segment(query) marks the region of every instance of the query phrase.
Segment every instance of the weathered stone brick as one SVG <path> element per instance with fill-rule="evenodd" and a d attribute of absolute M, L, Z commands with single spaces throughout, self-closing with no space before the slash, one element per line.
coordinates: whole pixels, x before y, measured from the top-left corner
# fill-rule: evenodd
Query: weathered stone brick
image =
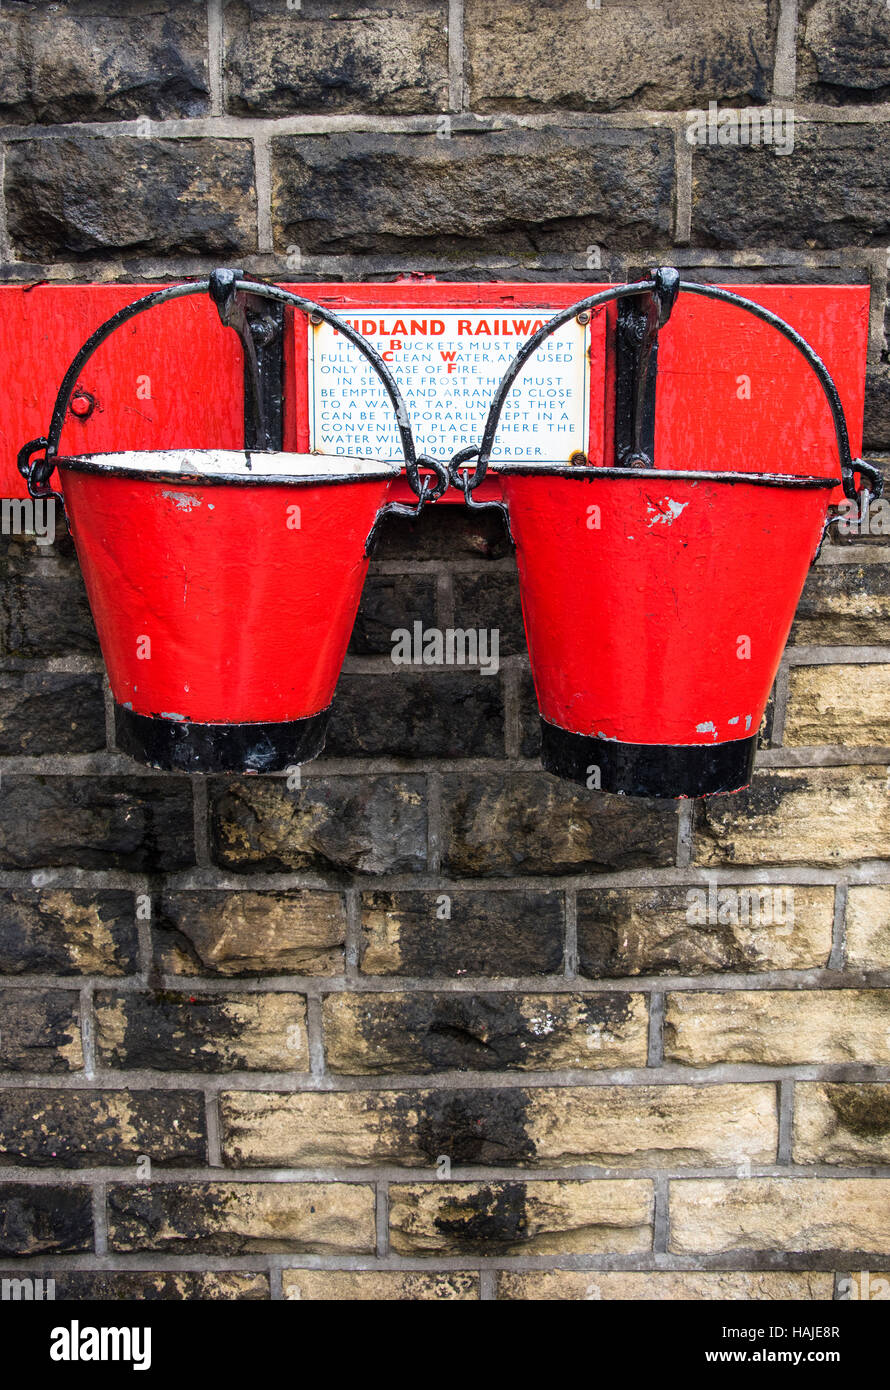
<path fill-rule="evenodd" d="M 864 428 L 864 445 L 869 450 L 890 449 L 890 368 L 885 364 L 877 364 L 868 368 L 866 372 L 866 390 Z"/>
<path fill-rule="evenodd" d="M 392 632 L 402 627 L 411 628 L 414 621 L 420 621 L 424 628 L 437 625 L 437 591 L 435 577 L 415 574 L 382 574 L 372 570 L 367 577 L 348 650 L 355 655 L 390 655 L 393 648 Z"/>
<path fill-rule="evenodd" d="M 217 863 L 235 870 L 342 870 L 367 873 L 410 872 L 425 868 L 427 851 L 427 818 L 424 777 L 417 776 L 304 778 L 301 790 L 288 790 L 285 780 L 259 779 L 212 783 L 211 826 Z"/>
<path fill-rule="evenodd" d="M 140 1156 L 147 1156 L 155 1166 L 185 1166 L 202 1163 L 206 1157 L 205 1103 L 201 1092 L 41 1090 L 13 1090 L 0 1091 L 0 1163 L 16 1165 L 74 1167 L 134 1164 Z"/>
<path fill-rule="evenodd" d="M 390 1189 L 390 1229 L 392 1250 L 401 1255 L 454 1254 L 511 1254 L 632 1253 L 650 1249 L 653 1203 L 652 1184 L 638 1180 L 600 1180 L 596 1181 L 548 1181 L 477 1183 L 440 1182 L 428 1185 L 392 1185 Z"/>
<path fill-rule="evenodd" d="M 0 539 L 0 655 L 28 658 L 39 658 L 98 653 L 98 642 L 82 578 L 70 539 L 58 536 L 53 547 L 42 546 L 24 536 Z"/>
<path fill-rule="evenodd" d="M 881 1063 L 890 1061 L 890 990 L 842 990 L 694 992 L 672 994 L 668 996 L 665 1027 L 665 1058 L 688 1065 L 706 1065 L 719 1062 L 754 1062 L 775 1065 L 846 1062 Z"/>
<path fill-rule="evenodd" d="M 443 559 L 479 559 L 485 561 L 504 559 L 512 554 L 504 520 L 501 514 L 493 510 L 472 512 L 461 506 L 450 505 L 426 510 L 416 520 L 396 515 L 388 516 L 382 525 L 375 551 L 375 559 L 387 561 L 408 560 L 413 562 Z"/>
<path fill-rule="evenodd" d="M 539 758 L 541 750 L 541 723 L 533 679 L 529 669 L 524 668 L 520 671 L 519 682 L 519 694 L 520 756 L 527 758 Z"/>
<path fill-rule="evenodd" d="M 846 921 L 847 964 L 852 968 L 865 970 L 890 968 L 890 886 L 884 885 L 850 887 L 848 894 Z"/>
<path fill-rule="evenodd" d="M 421 1073 L 445 1070 L 518 1070 L 644 1066 L 647 1053 L 647 1009 L 645 996 L 625 994 L 568 995 L 421 993 L 399 994 L 342 994 L 328 995 L 323 1010 L 328 1067 L 334 1072 L 352 1074 Z"/>
<path fill-rule="evenodd" d="M 143 1271 L 76 1271 L 63 1268 L 54 1271 L 56 1300 L 107 1302 L 112 1301 L 170 1301 L 267 1300 L 270 1296 L 268 1275 L 264 1273 L 223 1271 L 177 1271 L 173 1272 Z"/>
<path fill-rule="evenodd" d="M 0 756 L 35 755 L 58 753 L 83 753 L 103 749 L 106 744 L 104 700 L 101 675 L 23 673 L 0 674 Z"/>
<path fill-rule="evenodd" d="M 192 792 L 185 779 L 143 776 L 125 777 L 5 775 L 0 806 L 0 866 L 27 867 L 65 864 L 88 868 L 172 871 L 194 863 Z"/>
<path fill-rule="evenodd" d="M 855 746 L 890 744 L 890 664 L 872 664 L 854 665 L 793 666 L 789 679 L 789 697 L 784 730 L 784 743 L 789 746 L 839 744 Z"/>
<path fill-rule="evenodd" d="M 15 975 L 29 973 L 122 975 L 138 969 L 138 944 L 134 897 L 132 893 L 118 890 L 87 890 L 49 887 L 45 889 L 8 888 L 0 892 L 0 973 Z"/>
<path fill-rule="evenodd" d="M 564 932 L 564 895 L 533 890 L 525 892 L 369 892 L 361 894 L 361 969 L 365 974 L 425 977 L 479 975 L 512 977 L 558 973 L 562 968 Z"/>
<path fill-rule="evenodd" d="M 677 1253 L 715 1253 L 734 1250 L 785 1250 L 803 1252 L 853 1250 L 866 1253 L 886 1251 L 890 1242 L 890 1183 L 874 1179 L 750 1178 L 743 1180 L 680 1180 L 670 1183 L 670 1251 Z"/>
<path fill-rule="evenodd" d="M 738 864 L 785 864 L 828 865 L 882 857 L 890 834 L 890 799 L 887 795 L 887 769 L 878 765 L 756 771 L 750 789 L 731 796 L 710 797 L 695 803 L 694 862 L 701 865 Z"/>
<path fill-rule="evenodd" d="M 813 567 L 806 582 L 790 637 L 791 644 L 860 645 L 882 645 L 890 628 L 890 565 L 879 564 L 835 564 Z"/>
<path fill-rule="evenodd" d="M 289 1300 L 318 1301 L 473 1301 L 479 1298 L 479 1277 L 474 1273 L 459 1271 L 435 1273 L 378 1270 L 346 1271 L 294 1269 L 282 1271 L 282 1286 L 284 1297 Z"/>
<path fill-rule="evenodd" d="M 253 180 L 253 150 L 249 140 L 96 137 L 87 133 L 49 139 L 29 139 L 9 144 L 6 161 L 6 189 L 10 234 L 19 259 L 37 261 L 98 259 L 140 255 L 222 255 L 252 251 L 256 246 L 256 198 Z"/>
<path fill-rule="evenodd" d="M 543 773 L 473 775 L 457 773 L 444 776 L 442 802 L 446 869 L 457 875 L 551 874 L 604 871 L 672 864 L 675 856 L 677 810 L 672 803 L 612 797 L 583 789 Z"/>
<path fill-rule="evenodd" d="M 733 885 L 711 883 L 707 885 L 640 888 L 596 888 L 577 893 L 577 933 L 580 971 L 593 978 L 672 973 L 684 975 L 728 971 L 743 972 L 826 967 L 831 952 L 834 911 L 834 890 L 831 886 Z"/>
<path fill-rule="evenodd" d="M 297 14 L 277 0 L 238 0 L 225 6 L 225 59 L 229 110 L 237 114 L 276 115 L 316 111 L 367 111 L 408 114 L 441 110 L 447 106 L 448 86 L 447 7 L 443 0 L 370 0 L 356 9 L 346 9 L 323 0 L 304 0 Z"/>
<path fill-rule="evenodd" d="M 857 103 L 884 101 L 890 97 L 890 17 L 885 7 L 863 0 L 807 0 L 798 34 L 798 96 L 806 100 L 839 104 L 849 101 Z"/>
<path fill-rule="evenodd" d="M 64 6 L 41 0 L 5 5 L 0 20 L 0 117 L 4 122 L 53 123 L 146 116 L 158 118 L 199 116 L 210 110 L 207 64 L 207 23 L 199 8 L 186 0 L 159 3 L 131 0 L 112 4 L 94 0 L 67 0 Z"/>
<path fill-rule="evenodd" d="M 52 1073 L 76 1071 L 83 1068 L 78 993 L 65 990 L 15 989 L 0 990 L 0 1070 Z"/>
<path fill-rule="evenodd" d="M 569 1301 L 576 1300 L 665 1301 L 820 1301 L 833 1299 L 834 1278 L 832 1273 L 667 1271 L 657 1272 L 535 1270 L 522 1272 L 502 1271 L 498 1274 L 498 1300 L 523 1300 Z"/>
<path fill-rule="evenodd" d="M 433 1167 L 443 1154 L 454 1164 L 592 1164 L 610 1168 L 692 1164 L 721 1166 L 743 1162 L 775 1162 L 777 1141 L 776 1093 L 772 1085 L 678 1086 L 557 1088 L 319 1093 L 230 1092 L 221 1097 L 223 1156 L 231 1166 L 303 1167 L 312 1168 L 383 1163 Z"/>
<path fill-rule="evenodd" d="M 262 892 L 228 890 L 168 892 L 162 898 L 156 928 L 164 970 L 187 975 L 212 973 L 224 976 L 251 974 L 294 974 L 331 975 L 343 968 L 346 923 L 345 902 L 340 893 L 314 891 Z"/>
<path fill-rule="evenodd" d="M 890 237 L 890 131 L 880 124 L 807 124 L 796 122 L 793 153 L 777 154 L 774 147 L 702 146 L 694 154 L 692 236 L 698 244 L 739 248 L 757 244 L 780 244 L 787 247 L 825 247 L 885 245 Z"/>
<path fill-rule="evenodd" d="M 234 1255 L 249 1252 L 280 1252 L 292 1254 L 373 1253 L 375 1246 L 375 1194 L 372 1186 L 343 1183 L 255 1183 L 215 1182 L 203 1184 L 158 1184 L 154 1186 L 112 1186 L 108 1194 L 110 1248 L 116 1251 L 160 1250 L 185 1253 L 200 1252 Z"/>
<path fill-rule="evenodd" d="M 269 993 L 189 995 L 184 993 L 122 994 L 103 990 L 97 993 L 95 1004 L 97 1052 L 106 1066 L 211 1072 L 235 1070 L 308 1071 L 308 1045 L 305 1026 L 305 997 L 287 993 Z"/>
<path fill-rule="evenodd" d="M 92 1250 L 93 1241 L 92 1196 L 87 1187 L 59 1187 L 6 1183 L 0 1185 L 0 1256 L 31 1256 L 45 1254 L 77 1253 Z"/>
<path fill-rule="evenodd" d="M 725 103 L 766 100 L 770 86 L 778 6 L 768 0 L 748 0 L 719 13 L 701 0 L 679 0 L 668 8 L 654 0 L 634 4 L 612 0 L 584 9 L 574 0 L 552 0 L 545 6 L 528 7 L 519 0 L 468 0 L 465 23 L 471 109 L 485 111 L 531 111 L 545 107 L 606 111 L 638 106 L 659 109 L 706 105 L 712 99 Z"/>
<path fill-rule="evenodd" d="M 890 1161 L 890 1085 L 865 1085 L 798 1082 L 795 1087 L 793 1159 L 795 1163 L 886 1164 Z"/>
<path fill-rule="evenodd" d="M 526 640 L 521 608 L 517 574 L 515 570 L 507 572 L 497 571 L 491 574 L 456 571 L 451 578 L 454 603 L 454 625 L 459 628 L 483 628 L 498 632 L 499 654 L 503 656 L 526 652 Z"/>
<path fill-rule="evenodd" d="M 385 755 L 408 758 L 431 757 L 504 757 L 504 714 L 502 686 L 496 674 L 452 671 L 437 673 L 395 667 L 392 674 L 344 674 L 338 683 L 324 754 L 334 757 L 375 756 Z"/>
<path fill-rule="evenodd" d="M 670 132 L 658 130 L 553 128 L 455 132 L 448 140 L 432 134 L 362 134 L 276 137 L 272 142 L 273 219 L 276 248 L 282 252 L 292 243 L 309 253 L 479 254 L 522 255 L 585 249 L 591 243 L 637 247 L 670 236 L 674 150 Z M 418 220 L 415 208 L 424 207 L 426 215 Z"/>

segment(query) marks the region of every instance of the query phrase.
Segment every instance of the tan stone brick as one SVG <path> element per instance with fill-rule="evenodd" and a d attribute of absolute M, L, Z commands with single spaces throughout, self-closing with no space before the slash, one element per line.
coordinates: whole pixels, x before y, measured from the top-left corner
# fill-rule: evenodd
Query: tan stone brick
<path fill-rule="evenodd" d="M 783 739 L 786 746 L 841 744 L 847 746 L 878 746 L 890 743 L 890 664 L 793 666 L 789 679 L 789 696 Z"/>
<path fill-rule="evenodd" d="M 750 1272 L 652 1272 L 536 1270 L 519 1272 L 502 1271 L 498 1277 L 498 1300 L 524 1300 L 570 1301 L 579 1300 L 662 1301 L 668 1302 L 681 1301 L 832 1300 L 834 1276 L 830 1273 Z"/>
<path fill-rule="evenodd" d="M 161 1250 L 184 1253 L 200 1252 L 234 1254 L 250 1251 L 323 1254 L 338 1253 L 371 1253 L 376 1249 L 374 1188 L 363 1184 L 274 1182 L 270 1183 L 213 1182 L 202 1184 L 160 1184 L 110 1188 L 108 1194 L 110 1248 L 115 1251 Z"/>
<path fill-rule="evenodd" d="M 763 769 L 756 772 L 750 788 L 733 796 L 706 798 L 695 807 L 694 862 L 699 865 L 742 864 L 772 864 L 833 865 L 883 857 L 890 838 L 890 799 L 887 767 L 876 764 L 839 767 Z"/>
<path fill-rule="evenodd" d="M 857 1178 L 752 1178 L 744 1180 L 678 1180 L 670 1184 L 670 1251 L 677 1253 L 714 1253 L 733 1250 L 841 1251 L 882 1252 L 890 1248 L 890 1180 Z"/>
<path fill-rule="evenodd" d="M 479 1282 L 477 1274 L 465 1272 L 431 1273 L 408 1271 L 330 1271 L 293 1269 L 283 1271 L 282 1282 L 284 1297 L 289 1300 L 316 1301 L 471 1301 L 479 1298 Z"/>
<path fill-rule="evenodd" d="M 166 992 L 162 994 L 120 993 L 102 991 L 96 994 L 96 1038 L 98 1054 L 106 1066 L 216 1072 L 234 1070 L 306 1071 L 309 1067 L 307 1031 L 305 996 L 284 992 L 216 993 L 194 994 Z"/>
<path fill-rule="evenodd" d="M 468 1089 L 429 1091 L 319 1092 L 302 1093 L 226 1092 L 220 1097 L 224 1160 L 234 1166 L 299 1166 L 311 1168 L 387 1163 L 432 1167 L 443 1153 L 455 1164 L 596 1164 L 610 1167 L 667 1164 L 726 1164 L 775 1161 L 777 1138 L 776 1097 L 772 1084 L 695 1087 L 687 1086 Z"/>
<path fill-rule="evenodd" d="M 468 1183 L 441 1182 L 428 1185 L 393 1185 L 390 1189 L 390 1225 L 392 1250 L 403 1255 L 471 1252 L 488 1254 L 632 1253 L 651 1249 L 653 1202 L 652 1183 L 640 1180 L 602 1180 L 585 1182 L 567 1181 Z"/>
<path fill-rule="evenodd" d="M 795 1087 L 793 1156 L 795 1163 L 890 1164 L 890 1085 L 837 1083 L 798 1083 Z"/>
<path fill-rule="evenodd" d="M 226 977 L 248 973 L 329 975 L 342 969 L 345 934 L 345 903 L 340 893 L 307 891 L 273 892 L 202 891 L 169 893 L 163 898 L 157 928 L 161 969 L 187 975 L 212 972 Z"/>
<path fill-rule="evenodd" d="M 720 1062 L 748 1062 L 780 1065 L 841 1062 L 890 1063 L 890 990 L 843 990 L 688 992 L 671 994 L 667 1001 L 665 1029 L 665 1058 L 688 1065 L 707 1065 Z"/>
<path fill-rule="evenodd" d="M 867 886 L 854 886 L 849 889 L 846 914 L 846 930 L 847 962 L 850 967 L 865 970 L 890 968 L 890 885 L 871 885 Z"/>
<path fill-rule="evenodd" d="M 393 993 L 332 994 L 324 1000 L 323 1013 L 327 1062 L 332 1071 L 349 1074 L 402 1072 L 417 1073 L 456 1069 L 473 1070 L 639 1067 L 647 1063 L 647 1005 L 645 996 L 613 992 L 593 994 L 472 994 L 411 992 Z"/>
<path fill-rule="evenodd" d="M 581 972 L 591 977 L 676 973 L 686 975 L 724 971 L 744 972 L 825 967 L 831 952 L 835 890 L 829 885 L 729 884 L 713 883 L 702 885 L 588 889 L 578 893 L 578 944 Z"/>

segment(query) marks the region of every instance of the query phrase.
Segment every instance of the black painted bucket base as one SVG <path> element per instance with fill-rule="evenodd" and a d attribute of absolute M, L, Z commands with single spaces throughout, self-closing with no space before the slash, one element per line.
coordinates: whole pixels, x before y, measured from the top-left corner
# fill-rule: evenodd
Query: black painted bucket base
<path fill-rule="evenodd" d="M 707 745 L 665 745 L 626 743 L 569 732 L 542 719 L 542 764 L 547 771 L 590 788 L 630 796 L 679 799 L 700 797 L 740 790 L 751 782 L 757 737 Z"/>
<path fill-rule="evenodd" d="M 223 724 L 180 721 L 139 714 L 115 703 L 116 742 L 119 749 L 145 764 L 162 769 L 198 773 L 265 773 L 279 771 L 311 760 L 323 751 L 330 711 L 326 710 L 307 718 L 290 721 Z"/>

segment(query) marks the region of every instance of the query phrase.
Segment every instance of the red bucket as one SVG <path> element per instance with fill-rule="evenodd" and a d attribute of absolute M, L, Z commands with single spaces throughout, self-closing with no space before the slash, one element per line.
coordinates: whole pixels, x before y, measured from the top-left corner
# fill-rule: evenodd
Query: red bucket
<path fill-rule="evenodd" d="M 359 603 L 368 563 L 364 543 L 400 467 L 385 462 L 341 457 L 223 451 L 175 450 L 58 459 L 66 508 L 113 693 L 118 747 L 151 765 L 186 770 L 270 771 L 312 759 L 322 750 L 331 703 Z"/>
<path fill-rule="evenodd" d="M 650 281 L 605 290 L 558 313 L 522 347 L 499 385 L 478 451 L 467 450 L 452 461 L 452 479 L 463 487 L 469 505 L 488 468 L 499 478 L 516 552 L 528 650 L 541 718 L 543 765 L 547 770 L 595 789 L 638 796 L 691 797 L 738 790 L 751 780 L 758 731 L 809 567 L 819 550 L 835 488 L 855 497 L 854 471 L 880 490 L 880 476 L 869 464 L 851 458 L 846 424 L 836 388 L 823 363 L 794 329 L 758 305 L 713 286 L 680 283 L 676 272 L 665 268 Z M 659 330 L 668 319 L 678 289 L 722 300 L 755 314 L 790 340 L 814 370 L 832 409 L 841 467 L 822 476 L 803 476 L 794 462 L 784 473 L 754 472 L 746 459 L 738 471 L 704 471 L 682 457 L 655 468 L 639 441 L 654 437 L 654 395 L 648 373 Z M 624 411 L 626 452 L 616 467 L 489 463 L 501 410 L 522 367 L 557 328 L 580 312 L 634 296 L 647 304 L 637 323 L 635 371 L 624 397 L 616 390 L 616 415 Z"/>
<path fill-rule="evenodd" d="M 224 323 L 240 331 L 254 406 L 270 383 L 278 410 L 282 404 L 267 366 L 261 370 L 243 295 L 277 301 L 328 320 L 365 355 L 380 377 L 396 412 L 408 477 L 423 506 L 447 487 L 447 470 L 435 464 L 437 482 L 421 481 L 406 409 L 390 372 L 371 345 L 331 311 L 275 286 L 243 281 L 234 271 L 217 271 L 206 281 L 165 288 L 127 306 L 101 326 L 72 361 L 58 394 L 48 438 L 32 441 L 20 451 L 19 464 L 33 497 L 55 496 L 48 481 L 57 466 L 64 485 L 64 502 L 114 696 L 117 746 L 152 766 L 189 771 L 273 772 L 315 757 L 323 748 L 330 707 L 359 603 L 374 529 L 402 466 L 385 460 L 279 452 L 272 448 L 213 450 L 186 448 L 59 458 L 58 445 L 72 391 L 87 359 L 115 329 L 143 310 L 186 295 L 211 293 Z"/>

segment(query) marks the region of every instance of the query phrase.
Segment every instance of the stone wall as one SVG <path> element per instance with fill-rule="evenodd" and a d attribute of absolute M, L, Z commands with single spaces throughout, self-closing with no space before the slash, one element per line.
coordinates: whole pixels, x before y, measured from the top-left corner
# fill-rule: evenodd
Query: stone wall
<path fill-rule="evenodd" d="M 4 537 L 0 589 L 0 1268 L 54 1279 L 57 1297 L 365 1298 L 814 1298 L 887 1296 L 890 1271 L 890 544 L 878 535 L 828 547 L 810 577 L 774 694 L 751 791 L 698 804 L 620 801 L 543 774 L 512 557 L 498 523 L 441 506 L 417 525 L 390 523 L 373 565 L 340 688 L 328 750 L 293 791 L 283 778 L 190 778 L 146 772 L 108 744 L 103 669 L 72 546 Z M 7 1 L 0 14 L 1 255 L 5 282 L 177 279 L 227 261 L 279 280 L 384 279 L 414 269 L 446 279 L 612 280 L 661 261 L 712 281 L 861 282 L 872 287 L 867 448 L 890 451 L 890 372 L 884 335 L 890 214 L 890 10 L 882 0 L 642 0 L 639 4 L 569 0 L 368 0 L 364 2 L 73 0 L 64 5 Z M 503 658 L 499 674 L 394 668 L 390 633 L 419 619 L 427 626 L 497 626 Z M 711 103 L 794 110 L 794 152 L 688 145 L 686 111 Z M 690 923 L 690 888 L 767 889 L 778 906 L 770 923 L 730 909 Z"/>

